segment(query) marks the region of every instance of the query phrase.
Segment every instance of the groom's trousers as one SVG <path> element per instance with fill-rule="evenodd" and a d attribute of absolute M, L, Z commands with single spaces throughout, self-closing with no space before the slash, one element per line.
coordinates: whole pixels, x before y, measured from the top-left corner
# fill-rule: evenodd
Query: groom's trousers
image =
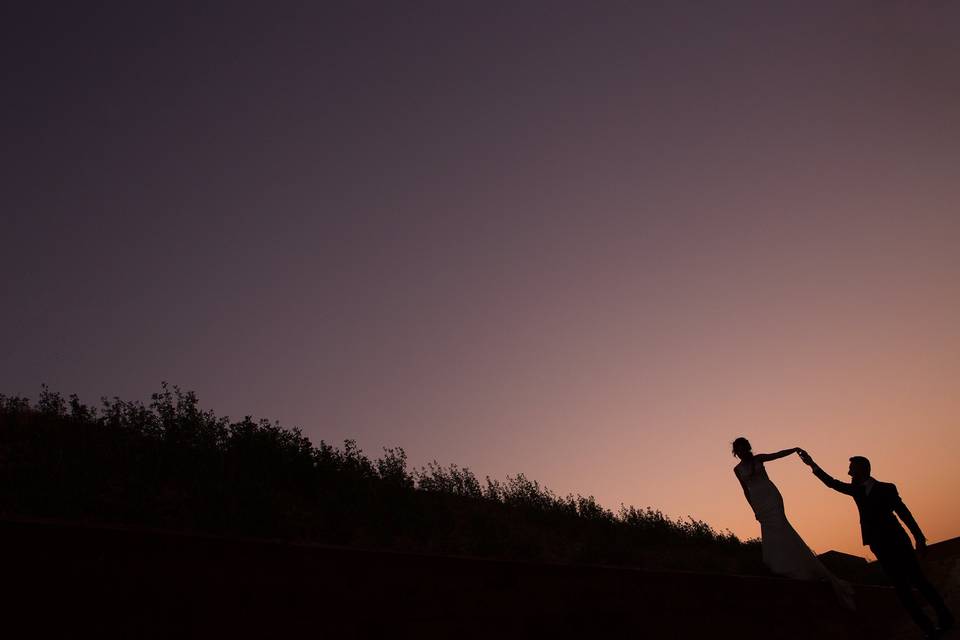
<path fill-rule="evenodd" d="M 933 626 L 913 596 L 911 587 L 915 587 L 935 610 L 941 623 L 950 618 L 950 614 L 942 598 L 923 573 L 915 553 L 909 541 L 894 540 L 871 544 L 870 547 L 893 586 L 901 602 L 915 622 L 926 631 L 932 630 Z"/>

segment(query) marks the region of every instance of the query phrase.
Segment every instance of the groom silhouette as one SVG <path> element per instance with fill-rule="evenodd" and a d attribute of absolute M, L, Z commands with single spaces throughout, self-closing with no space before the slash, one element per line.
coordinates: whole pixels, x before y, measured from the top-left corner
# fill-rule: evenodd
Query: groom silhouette
<path fill-rule="evenodd" d="M 918 524 L 900 497 L 895 484 L 878 481 L 871 477 L 871 465 L 867 458 L 860 456 L 850 457 L 849 473 L 852 483 L 846 483 L 836 480 L 821 469 L 805 450 L 798 453 L 803 461 L 824 484 L 836 491 L 853 497 L 859 510 L 863 544 L 869 545 L 892 584 L 901 602 L 916 623 L 931 639 L 954 625 L 954 619 L 940 595 L 925 577 L 906 533 L 894 514 L 900 517 L 914 536 L 918 553 L 926 553 L 926 540 Z M 937 612 L 939 628 L 935 628 L 911 594 L 911 586 L 915 586 Z"/>

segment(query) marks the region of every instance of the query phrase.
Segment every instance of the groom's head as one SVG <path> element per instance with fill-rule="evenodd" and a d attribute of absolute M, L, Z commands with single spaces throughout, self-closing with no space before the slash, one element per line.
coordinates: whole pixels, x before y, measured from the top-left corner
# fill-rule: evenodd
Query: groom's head
<path fill-rule="evenodd" d="M 860 456 L 854 456 L 849 459 L 850 462 L 848 474 L 849 474 L 854 483 L 860 483 L 864 481 L 870 476 L 871 470 L 871 466 L 870 462 L 866 457 Z"/>

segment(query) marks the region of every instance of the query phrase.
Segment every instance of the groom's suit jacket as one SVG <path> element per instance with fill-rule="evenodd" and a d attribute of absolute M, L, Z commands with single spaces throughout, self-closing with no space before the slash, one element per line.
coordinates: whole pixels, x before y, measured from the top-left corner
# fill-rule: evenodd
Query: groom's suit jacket
<path fill-rule="evenodd" d="M 894 514 L 895 512 L 918 540 L 924 538 L 919 526 L 899 495 L 896 486 L 891 483 L 876 481 L 868 495 L 865 486 L 842 482 L 835 479 L 814 464 L 813 473 L 827 486 L 839 492 L 853 497 L 859 510 L 863 545 L 884 545 L 904 543 L 911 547 L 910 540 Z"/>

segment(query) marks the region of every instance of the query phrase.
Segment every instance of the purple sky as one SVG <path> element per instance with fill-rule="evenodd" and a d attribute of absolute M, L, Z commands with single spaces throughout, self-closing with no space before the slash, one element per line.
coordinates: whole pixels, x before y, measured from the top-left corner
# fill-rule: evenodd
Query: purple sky
<path fill-rule="evenodd" d="M 759 533 L 730 469 L 729 442 L 746 434 L 760 450 L 802 445 L 839 476 L 849 454 L 869 455 L 880 478 L 895 480 L 932 540 L 960 535 L 952 493 L 960 483 L 958 465 L 944 451 L 960 449 L 960 206 L 960 4 L 947 2 L 694 3 L 662 2 L 225 3 L 217 10 L 191 3 L 64 3 L 62 8 L 2 10 L 3 111 L 0 393 L 35 396 L 41 382 L 93 402 L 101 395 L 145 400 L 163 379 L 198 392 L 204 405 L 235 417 L 251 414 L 301 426 L 314 441 L 354 437 L 370 453 L 399 444 L 417 466 L 435 458 L 498 477 L 521 471 L 560 492 L 594 494 L 609 507 L 624 502 L 699 517 L 748 537 Z M 796 526 L 813 546 L 859 552 L 854 506 L 824 490 L 794 458 L 771 468 Z"/>

